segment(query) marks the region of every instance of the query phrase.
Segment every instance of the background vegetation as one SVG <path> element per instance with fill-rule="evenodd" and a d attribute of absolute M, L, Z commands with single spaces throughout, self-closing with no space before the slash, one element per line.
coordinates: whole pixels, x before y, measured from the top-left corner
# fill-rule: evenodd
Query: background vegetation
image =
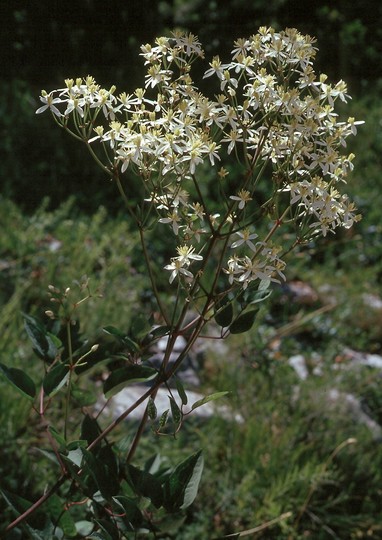
<path fill-rule="evenodd" d="M 0 112 L 0 178 L 2 195 L 0 201 L 0 330 L 1 361 L 16 367 L 31 364 L 34 357 L 22 325 L 21 312 L 41 317 L 48 304 L 46 292 L 48 284 L 65 287 L 87 273 L 94 289 L 102 292 L 103 298 L 88 304 L 80 319 L 84 332 L 98 340 L 102 325 L 128 326 L 133 313 L 150 303 L 135 237 L 122 211 L 113 185 L 101 174 L 84 151 L 53 127 L 47 115 L 35 116 L 40 89 L 58 88 L 65 77 L 92 74 L 104 85 L 116 83 L 120 91 L 142 86 L 143 66 L 137 61 L 140 45 L 178 25 L 199 35 L 209 55 L 230 49 L 234 38 L 254 33 L 259 25 L 292 26 L 318 37 L 319 67 L 333 79 L 345 78 L 354 98 L 345 113 L 366 121 L 351 149 L 358 155 L 348 190 L 365 216 L 353 231 L 312 244 L 289 261 L 287 280 L 310 285 L 314 292 L 305 303 L 288 287 L 275 291 L 256 328 L 239 341 L 229 340 L 223 354 L 208 348 L 199 360 L 202 390 L 231 390 L 230 407 L 244 418 L 244 423 L 232 423 L 220 418 L 190 421 L 175 441 L 150 435 L 138 458 L 143 460 L 158 451 L 177 461 L 202 446 L 205 450 L 206 469 L 199 496 L 180 531 L 169 537 L 186 539 L 211 538 L 261 525 L 291 511 L 290 516 L 252 536 L 259 538 L 382 538 L 381 497 L 381 434 L 367 426 L 349 405 L 351 395 L 377 427 L 382 424 L 381 370 L 357 363 L 349 350 L 382 355 L 382 231 L 381 212 L 382 109 L 380 94 L 382 87 L 382 5 L 375 0 L 349 4 L 343 0 L 310 3 L 290 0 L 265 1 L 151 1 L 89 0 L 66 7 L 59 1 L 33 3 L 26 0 L 3 4 L 1 42 L 2 66 Z M 0 380 L 0 486 L 33 500 L 42 492 L 52 473 L 38 451 L 46 444 L 37 426 L 30 423 L 27 404 Z M 309 375 L 302 381 L 287 360 L 296 355 L 302 355 Z M 11 519 L 11 513 L 0 499 L 0 531 Z"/>

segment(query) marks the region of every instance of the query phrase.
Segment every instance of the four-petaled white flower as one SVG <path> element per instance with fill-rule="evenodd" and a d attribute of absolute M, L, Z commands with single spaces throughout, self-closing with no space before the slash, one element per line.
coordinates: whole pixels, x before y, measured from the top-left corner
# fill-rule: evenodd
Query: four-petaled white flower
<path fill-rule="evenodd" d="M 173 231 L 175 235 L 178 235 L 179 229 L 180 216 L 179 215 L 177 209 L 175 209 L 165 218 L 160 218 L 159 221 L 161 223 L 166 223 L 171 224 Z"/>
<path fill-rule="evenodd" d="M 172 259 L 171 263 L 165 266 L 164 269 L 171 271 L 171 275 L 170 276 L 169 281 L 171 284 L 174 280 L 176 276 L 181 275 L 192 279 L 193 278 L 193 274 L 189 271 L 187 269 L 177 258 L 173 258 L 175 259 Z"/>
<path fill-rule="evenodd" d="M 36 114 L 40 114 L 48 109 L 50 109 L 52 113 L 59 117 L 63 116 L 62 115 L 55 105 L 55 104 L 62 103 L 62 101 L 59 97 L 54 98 L 52 93 L 49 93 L 49 94 L 44 91 L 42 91 L 42 95 L 40 97 L 40 101 L 45 104 L 44 105 L 36 110 Z"/>
<path fill-rule="evenodd" d="M 192 279 L 194 277 L 192 273 L 187 269 L 190 265 L 192 261 L 199 261 L 204 259 L 201 255 L 195 253 L 195 248 L 191 246 L 184 245 L 177 247 L 178 256 L 171 259 L 171 263 L 163 268 L 170 271 L 171 271 L 169 282 L 172 283 L 176 276 L 184 276 Z"/>
<path fill-rule="evenodd" d="M 250 192 L 246 190 L 243 189 L 238 192 L 236 196 L 230 196 L 230 199 L 237 201 L 239 201 L 238 207 L 240 210 L 244 208 L 246 204 L 247 203 L 252 200 L 252 198 Z"/>
<path fill-rule="evenodd" d="M 256 247 L 253 243 L 252 240 L 257 239 L 258 235 L 254 233 L 251 234 L 249 229 L 247 228 L 242 231 L 237 232 L 236 234 L 240 237 L 239 240 L 234 241 L 231 245 L 231 248 L 237 248 L 241 246 L 247 246 L 254 252 L 256 252 L 257 248 Z"/>

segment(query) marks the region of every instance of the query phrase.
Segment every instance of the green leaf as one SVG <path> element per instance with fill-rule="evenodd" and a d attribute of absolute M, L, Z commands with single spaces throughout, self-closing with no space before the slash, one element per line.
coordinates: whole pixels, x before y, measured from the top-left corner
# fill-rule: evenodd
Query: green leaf
<path fill-rule="evenodd" d="M 214 401 L 230 393 L 227 391 L 222 391 L 207 396 L 197 401 L 192 405 L 191 409 L 192 411 L 201 406 L 211 401 Z"/>
<path fill-rule="evenodd" d="M 81 463 L 83 468 L 94 480 L 103 498 L 109 501 L 112 497 L 112 496 L 117 494 L 119 490 L 119 482 L 111 468 L 101 458 L 99 459 L 92 453 L 83 448 L 81 448 L 84 458 L 85 463 Z"/>
<path fill-rule="evenodd" d="M 73 519 L 69 512 L 65 509 L 65 505 L 58 495 L 54 494 L 48 499 L 47 504 L 49 511 L 49 516 L 53 519 L 54 523 L 60 526 L 66 536 L 70 538 L 74 538 L 77 536 L 77 532 L 75 524 Z"/>
<path fill-rule="evenodd" d="M 5 500 L 8 506 L 15 512 L 17 516 L 22 514 L 32 506 L 32 503 L 25 499 L 4 489 L 0 489 L 0 492 Z M 44 525 L 46 520 L 45 515 L 41 510 L 37 510 L 26 519 L 26 523 L 37 529 Z"/>
<path fill-rule="evenodd" d="M 76 401 L 76 406 L 80 407 L 84 407 L 92 405 L 97 402 L 97 396 L 93 388 L 89 389 L 87 388 L 85 389 L 80 387 L 75 384 L 72 384 L 71 389 L 71 397 Z"/>
<path fill-rule="evenodd" d="M 52 336 L 44 327 L 41 323 L 31 316 L 24 314 L 23 317 L 26 331 L 33 345 L 33 349 L 40 358 L 44 360 L 52 361 L 56 358 L 58 351 L 58 345 L 61 343 L 56 336 Z"/>
<path fill-rule="evenodd" d="M 183 511 L 178 513 L 173 513 L 164 515 L 160 520 L 158 525 L 163 536 L 166 532 L 169 535 L 168 538 L 175 538 L 179 537 L 178 533 L 180 528 L 184 523 L 187 517 Z"/>
<path fill-rule="evenodd" d="M 227 300 L 216 304 L 215 311 L 215 320 L 219 326 L 223 327 L 227 327 L 231 324 L 233 316 L 233 307 L 232 302 Z"/>
<path fill-rule="evenodd" d="M 187 405 L 188 401 L 188 398 L 183 386 L 183 385 L 180 379 L 176 378 L 175 380 L 177 391 L 181 400 L 182 404 L 183 405 Z"/>
<path fill-rule="evenodd" d="M 136 528 L 140 526 L 143 520 L 142 514 L 135 501 L 130 498 L 123 496 L 119 496 L 113 497 L 113 501 L 115 501 L 123 510 L 125 514 L 124 518 L 124 522 L 128 521 L 127 522 Z"/>
<path fill-rule="evenodd" d="M 99 532 L 94 532 L 88 537 L 89 539 L 100 540 L 112 540 L 110 536 L 111 535 L 102 534 Z"/>
<path fill-rule="evenodd" d="M 157 416 L 157 409 L 154 401 L 151 396 L 148 401 L 148 405 L 147 406 L 149 418 L 152 420 L 155 420 Z"/>
<path fill-rule="evenodd" d="M 230 325 L 229 329 L 231 334 L 238 334 L 243 333 L 249 330 L 253 326 L 256 316 L 258 313 L 258 309 L 254 309 L 246 312 L 242 314 Z"/>
<path fill-rule="evenodd" d="M 84 537 L 90 535 L 93 530 L 94 526 L 91 522 L 83 520 L 75 523 L 77 533 Z"/>
<path fill-rule="evenodd" d="M 43 382 L 43 386 L 44 390 L 47 395 L 52 396 L 56 394 L 66 383 L 69 377 L 70 370 L 68 366 L 62 363 L 59 363 L 52 368 L 45 376 Z"/>
<path fill-rule="evenodd" d="M 260 285 L 259 288 L 258 292 L 254 295 L 254 299 L 248 303 L 252 305 L 261 302 L 262 302 L 268 298 L 272 293 L 274 291 L 267 289 L 260 289 Z"/>
<path fill-rule="evenodd" d="M 163 491 L 162 486 L 159 480 L 154 476 L 147 471 L 143 471 L 129 464 L 129 473 L 131 481 L 133 484 L 135 492 L 136 493 L 141 496 L 149 498 L 156 508 L 160 508 L 163 502 Z"/>
<path fill-rule="evenodd" d="M 89 446 L 98 436 L 101 432 L 100 428 L 96 420 L 89 415 L 85 415 L 81 427 L 81 431 L 80 440 L 86 440 Z"/>
<path fill-rule="evenodd" d="M 162 461 L 161 455 L 158 453 L 159 454 L 155 454 L 152 456 L 145 462 L 144 467 L 145 471 L 148 472 L 153 475 L 159 471 Z"/>
<path fill-rule="evenodd" d="M 96 522 L 101 528 L 105 536 L 101 537 L 107 540 L 118 540 L 120 539 L 120 535 L 117 526 L 110 522 L 103 519 L 101 520 L 96 520 Z M 90 538 L 94 537 L 92 535 Z"/>
<path fill-rule="evenodd" d="M 113 326 L 108 326 L 103 328 L 104 332 L 116 338 L 127 350 L 129 352 L 133 354 L 139 352 L 140 349 L 138 344 L 136 343 L 128 336 L 123 332 Z"/>
<path fill-rule="evenodd" d="M 162 414 L 159 420 L 158 431 L 160 431 L 166 424 L 168 419 L 169 409 L 166 409 Z"/>
<path fill-rule="evenodd" d="M 138 313 L 133 319 L 131 323 L 130 332 L 133 338 L 139 340 L 143 338 L 150 330 L 150 324 L 146 317 L 142 314 Z"/>
<path fill-rule="evenodd" d="M 81 467 L 83 456 L 82 448 L 78 446 L 78 448 L 69 451 L 66 457 L 69 460 L 75 465 L 78 467 Z"/>
<path fill-rule="evenodd" d="M 269 287 L 271 283 L 271 279 L 269 278 L 265 278 L 261 280 L 258 289 L 260 291 L 265 291 L 270 288 Z"/>
<path fill-rule="evenodd" d="M 29 537 L 33 540 L 48 540 L 57 539 L 57 533 L 61 530 L 56 528 L 56 527 L 48 517 L 46 517 L 45 522 L 42 529 L 41 528 L 35 529 L 26 524 L 26 528 L 30 536 Z"/>
<path fill-rule="evenodd" d="M 103 390 L 107 399 L 120 391 L 129 384 L 151 380 L 157 375 L 157 371 L 153 368 L 146 366 L 133 364 L 113 371 L 105 382 Z"/>
<path fill-rule="evenodd" d="M 89 445 L 88 444 L 86 440 L 77 439 L 79 440 L 74 440 L 68 443 L 67 445 L 67 449 L 68 451 L 73 450 L 75 450 L 79 448 L 85 448 Z"/>
<path fill-rule="evenodd" d="M 23 370 L 15 368 L 9 368 L 3 364 L 0 364 L 0 371 L 8 382 L 17 390 L 23 395 L 29 399 L 33 399 L 36 394 L 36 389 L 35 385 L 33 381 Z"/>
<path fill-rule="evenodd" d="M 166 335 L 170 332 L 171 328 L 171 326 L 163 325 L 164 326 L 159 326 L 155 328 L 154 328 L 150 331 L 151 337 L 152 335 L 152 340 L 160 338 Z"/>
<path fill-rule="evenodd" d="M 60 447 L 60 448 L 65 449 L 66 449 L 66 441 L 64 437 L 52 426 L 49 426 L 48 429 L 51 434 Z"/>
<path fill-rule="evenodd" d="M 111 326 L 104 327 L 103 330 L 106 333 L 115 337 L 122 342 L 126 336 L 126 334 L 120 330 L 115 327 L 110 325 Z"/>
<path fill-rule="evenodd" d="M 142 338 L 140 339 L 140 343 L 144 346 L 146 347 L 150 344 L 167 335 L 168 335 L 171 330 L 171 326 L 163 325 L 164 326 L 152 327 L 151 327 L 150 331 Z"/>
<path fill-rule="evenodd" d="M 51 450 L 47 450 L 40 448 L 36 447 L 33 451 L 39 453 L 51 461 L 58 466 L 60 466 L 59 462 L 55 453 Z"/>
<path fill-rule="evenodd" d="M 100 448 L 97 452 L 97 460 L 102 462 L 104 466 L 108 469 L 110 476 L 116 479 L 118 474 L 119 469 L 115 452 L 113 450 L 110 444 L 106 444 Z"/>
<path fill-rule="evenodd" d="M 169 395 L 171 411 L 174 424 L 178 427 L 182 420 L 182 414 L 175 400 L 170 396 Z"/>
<path fill-rule="evenodd" d="M 203 460 L 202 451 L 198 452 L 189 457 L 177 466 L 171 474 L 166 480 L 164 486 L 164 507 L 170 512 L 182 510 L 190 506 L 196 497 L 203 469 Z"/>

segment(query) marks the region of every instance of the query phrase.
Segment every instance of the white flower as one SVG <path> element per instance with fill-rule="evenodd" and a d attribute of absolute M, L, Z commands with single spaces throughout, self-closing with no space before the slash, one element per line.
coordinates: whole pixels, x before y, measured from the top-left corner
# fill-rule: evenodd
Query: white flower
<path fill-rule="evenodd" d="M 244 189 L 240 190 L 236 196 L 230 196 L 230 199 L 237 201 L 239 201 L 239 203 L 238 207 L 240 210 L 244 208 L 245 204 L 251 200 L 253 199 L 250 196 L 250 192 Z"/>
<path fill-rule="evenodd" d="M 228 154 L 230 154 L 234 148 L 237 142 L 242 142 L 243 140 L 242 133 L 238 130 L 233 129 L 233 130 L 222 139 L 222 142 L 229 142 L 228 151 L 227 149 Z"/>
<path fill-rule="evenodd" d="M 160 218 L 159 221 L 161 223 L 167 223 L 171 224 L 173 231 L 175 235 L 178 235 L 179 229 L 179 223 L 181 219 L 178 213 L 177 209 L 174 209 L 171 214 L 170 212 L 166 218 Z"/>
<path fill-rule="evenodd" d="M 243 245 L 247 246 L 254 252 L 256 252 L 256 246 L 251 242 L 258 237 L 258 235 L 254 233 L 250 233 L 249 228 L 248 230 L 247 228 L 242 231 L 240 231 L 236 233 L 240 238 L 231 244 L 231 248 L 235 248 L 239 247 Z"/>
<path fill-rule="evenodd" d="M 80 99 L 76 97 L 71 97 L 68 101 L 66 110 L 64 111 L 65 116 L 69 115 L 72 111 L 76 110 L 81 117 L 82 119 L 84 116 L 84 112 L 83 108 L 85 104 L 85 103 L 84 99 Z"/>
<path fill-rule="evenodd" d="M 191 246 L 182 245 L 177 247 L 178 256 L 171 259 L 171 263 L 163 268 L 172 272 L 168 282 L 172 283 L 177 275 L 182 275 L 189 278 L 193 278 L 193 274 L 187 269 L 191 262 L 195 260 L 201 260 L 204 258 L 200 255 L 194 253 L 194 248 Z"/>
<path fill-rule="evenodd" d="M 238 281 L 242 283 L 244 290 L 252 280 L 253 281 L 257 279 L 264 280 L 268 279 L 270 276 L 270 267 L 265 268 L 266 265 L 264 261 L 253 260 L 246 256 L 243 260 L 243 268 L 244 272 L 239 276 Z"/>
<path fill-rule="evenodd" d="M 183 275 L 190 278 L 193 278 L 193 274 L 185 268 L 179 260 L 175 258 L 170 264 L 165 266 L 164 269 L 171 271 L 171 276 L 170 274 L 169 282 L 172 283 L 177 275 Z"/>
<path fill-rule="evenodd" d="M 206 71 L 203 77 L 204 78 L 206 78 L 212 75 L 216 74 L 219 79 L 221 80 L 225 79 L 223 74 L 224 70 L 224 66 L 222 66 L 219 56 L 214 56 L 212 61 L 208 64 L 212 67 L 210 69 Z"/>
<path fill-rule="evenodd" d="M 50 109 L 52 113 L 59 117 L 63 116 L 62 115 L 55 105 L 56 104 L 61 103 L 64 101 L 62 99 L 53 97 L 53 93 L 49 93 L 49 94 L 44 91 L 42 91 L 42 95 L 40 97 L 40 101 L 45 104 L 44 105 L 36 110 L 36 114 L 39 114 L 43 112 L 48 109 Z"/>
<path fill-rule="evenodd" d="M 232 257 L 228 260 L 228 267 L 227 269 L 223 268 L 223 271 L 229 276 L 228 279 L 230 284 L 232 285 L 234 281 L 237 274 L 240 273 L 243 268 L 239 263 L 239 259 L 236 256 Z"/>
<path fill-rule="evenodd" d="M 189 265 L 191 260 L 201 260 L 204 258 L 200 255 L 195 253 L 194 254 L 195 248 L 191 246 L 182 245 L 184 246 L 179 246 L 177 247 L 178 257 L 176 257 L 177 260 L 181 262 L 183 266 L 187 266 Z"/>

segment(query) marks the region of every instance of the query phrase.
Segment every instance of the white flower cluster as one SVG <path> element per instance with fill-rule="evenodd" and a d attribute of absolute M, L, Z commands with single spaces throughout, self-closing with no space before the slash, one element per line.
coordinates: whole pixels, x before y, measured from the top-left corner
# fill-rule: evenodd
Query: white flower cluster
<path fill-rule="evenodd" d="M 246 229 L 243 234 L 239 233 L 240 239 L 232 244 L 230 248 L 234 248 L 244 244 L 248 245 L 250 249 L 254 253 L 251 257 L 247 255 L 241 258 L 236 255 L 229 258 L 228 263 L 228 268 L 223 270 L 229 277 L 229 284 L 238 283 L 242 285 L 245 290 L 252 281 L 259 280 L 263 289 L 267 288 L 271 281 L 280 283 L 280 279 L 285 280 L 283 272 L 286 263 L 278 257 L 281 247 L 270 247 L 264 242 L 258 242 L 254 245 L 251 240 L 257 237 L 256 233 L 251 235 Z"/>
<path fill-rule="evenodd" d="M 124 173 L 129 166 L 142 178 L 148 201 L 157 210 L 159 223 L 170 226 L 180 245 L 178 253 L 165 268 L 170 272 L 170 283 L 178 276 L 189 280 L 195 278 L 189 269 L 191 262 L 204 260 L 201 254 L 211 240 L 226 242 L 238 230 L 239 239 L 230 244 L 232 250 L 239 250 L 227 258 L 225 269 L 230 285 L 239 284 L 245 287 L 257 278 L 261 281 L 283 278 L 284 262 L 277 256 L 282 249 L 271 244 L 269 234 L 263 242 L 252 243 L 257 234 L 248 232 L 252 224 L 248 207 L 258 207 L 255 190 L 266 163 L 273 168 L 271 194 L 279 210 L 275 218 L 279 226 L 283 217 L 295 220 L 301 237 L 327 233 L 340 226 L 348 228 L 359 218 L 352 203 L 335 188 L 352 169 L 353 155 L 342 155 L 348 136 L 356 133 L 358 123 L 352 118 L 340 123 L 334 109 L 335 100 L 348 100 L 345 82 L 329 85 L 326 75 L 316 76 L 312 64 L 316 52 L 313 39 L 291 28 L 279 33 L 270 28 L 261 27 L 256 35 L 235 42 L 230 63 L 222 63 L 218 56 L 213 58 L 204 77 L 217 77 L 220 93 L 211 99 L 200 92 L 190 76 L 193 61 L 204 56 L 200 43 L 194 35 L 175 32 L 171 38 L 158 38 L 154 46 L 144 45 L 141 49 L 147 70 L 144 88 L 137 88 L 133 94 L 116 96 L 114 87 L 108 90 L 100 88 L 92 77 L 66 81 L 65 88 L 41 95 L 42 106 L 36 112 L 51 111 L 59 123 L 69 129 L 69 116 L 73 119 L 76 134 L 94 147 L 94 143 L 101 142 L 109 155 L 108 169 Z M 244 164 L 245 172 L 240 186 L 232 193 L 229 183 L 222 181 L 228 173 L 223 166 L 217 174 L 221 206 L 220 215 L 208 210 L 196 177 L 197 170 L 204 162 L 212 167 L 233 152 Z M 285 192 L 290 196 L 285 203 Z"/>

